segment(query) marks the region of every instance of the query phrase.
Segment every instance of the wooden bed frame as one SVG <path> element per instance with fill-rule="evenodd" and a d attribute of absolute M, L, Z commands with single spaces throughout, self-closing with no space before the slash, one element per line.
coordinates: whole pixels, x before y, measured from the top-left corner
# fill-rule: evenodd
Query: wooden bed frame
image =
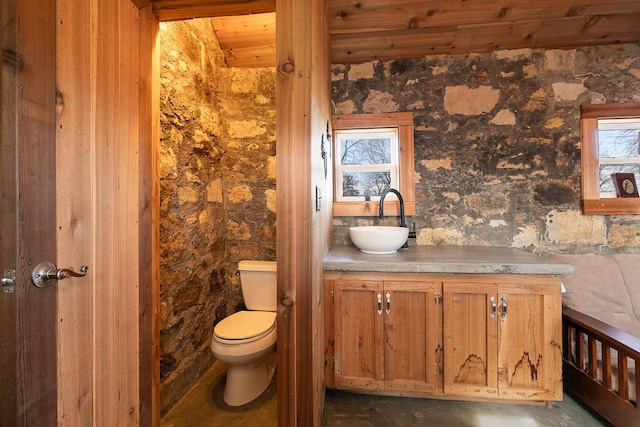
<path fill-rule="evenodd" d="M 563 307 L 563 376 L 565 386 L 607 420 L 617 427 L 640 427 L 640 381 L 638 377 L 640 366 L 640 339 L 596 319 L 567 307 Z M 636 402 L 629 401 L 628 378 L 628 359 L 634 359 L 636 373 L 635 390 Z M 612 366 L 611 349 L 617 351 L 618 391 L 612 390 Z M 602 380 L 598 382 L 597 373 L 599 367 L 602 373 Z M 596 357 L 600 346 L 601 360 Z M 577 344 L 585 341 L 586 337 L 587 346 Z"/>

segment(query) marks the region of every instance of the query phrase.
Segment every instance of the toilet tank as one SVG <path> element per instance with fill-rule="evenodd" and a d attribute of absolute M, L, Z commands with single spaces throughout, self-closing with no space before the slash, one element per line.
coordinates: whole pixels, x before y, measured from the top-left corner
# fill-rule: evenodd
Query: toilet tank
<path fill-rule="evenodd" d="M 276 261 L 265 261 L 243 260 L 238 263 L 238 269 L 240 276 L 241 287 L 244 301 L 248 310 L 267 311 L 277 311 L 277 282 Z"/>

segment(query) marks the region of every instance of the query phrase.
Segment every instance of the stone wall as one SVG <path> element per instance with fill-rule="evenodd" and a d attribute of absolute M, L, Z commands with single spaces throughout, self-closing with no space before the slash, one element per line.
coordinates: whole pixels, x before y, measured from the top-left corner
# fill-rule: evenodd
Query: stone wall
<path fill-rule="evenodd" d="M 239 278 L 236 274 L 238 261 L 245 259 L 276 260 L 276 237 L 275 233 L 276 215 L 275 181 L 276 177 L 275 146 L 275 68 L 242 69 L 230 68 L 220 83 L 221 97 L 221 113 L 224 119 L 224 128 L 227 150 L 222 160 L 223 172 L 223 190 L 227 221 L 226 225 L 227 253 L 227 281 L 239 287 Z"/>
<path fill-rule="evenodd" d="M 580 105 L 587 103 L 640 102 L 640 45 L 621 45 L 567 50 L 514 50 L 482 55 L 446 56 L 371 62 L 355 65 L 335 65 L 332 71 L 332 96 L 336 114 L 393 112 L 410 111 L 414 113 L 415 137 L 415 183 L 417 203 L 416 215 L 407 221 L 416 223 L 418 245 L 484 245 L 522 248 L 532 252 L 640 252 L 640 216 L 602 216 L 582 215 L 580 205 Z M 377 219 L 348 217 L 334 219 L 334 244 L 348 244 L 348 226 L 378 223 Z"/>
<path fill-rule="evenodd" d="M 160 263 L 161 310 L 161 402 L 163 414 L 172 407 L 211 365 L 214 359 L 209 347 L 214 325 L 228 315 L 244 307 L 236 271 L 238 261 L 242 258 L 275 260 L 275 77 L 273 69 L 231 69 L 227 67 L 209 19 L 161 24 L 160 41 L 161 122 L 160 167 L 161 188 Z"/>

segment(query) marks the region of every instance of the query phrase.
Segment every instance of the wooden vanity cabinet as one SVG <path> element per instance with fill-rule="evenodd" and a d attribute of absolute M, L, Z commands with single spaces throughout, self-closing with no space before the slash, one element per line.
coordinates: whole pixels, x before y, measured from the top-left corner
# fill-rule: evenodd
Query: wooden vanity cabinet
<path fill-rule="evenodd" d="M 553 276 L 498 274 L 449 275 L 406 273 L 367 273 L 327 272 L 325 276 L 325 331 L 327 352 L 325 378 L 327 387 L 365 391 L 382 394 L 420 396 L 453 399 L 551 402 L 562 399 L 561 319 L 561 303 L 559 278 Z"/>
<path fill-rule="evenodd" d="M 441 283 L 421 280 L 379 280 L 372 276 L 364 279 L 362 275 L 346 276 L 326 281 L 331 308 L 327 308 L 327 314 L 333 317 L 333 357 L 328 361 L 327 386 L 333 384 L 339 388 L 365 390 L 435 393 L 442 388 L 440 369 L 442 365 L 441 323 L 442 319 L 441 302 Z"/>
<path fill-rule="evenodd" d="M 491 399 L 550 401 L 562 399 L 561 318 L 561 298 L 557 279 L 546 276 L 534 276 L 500 275 L 492 279 L 477 276 L 473 278 L 443 282 L 444 338 L 444 393 L 474 398 Z"/>

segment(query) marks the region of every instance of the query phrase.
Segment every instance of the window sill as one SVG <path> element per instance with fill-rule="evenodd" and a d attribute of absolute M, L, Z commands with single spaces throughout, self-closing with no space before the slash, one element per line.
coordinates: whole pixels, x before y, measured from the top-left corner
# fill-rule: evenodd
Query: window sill
<path fill-rule="evenodd" d="M 379 210 L 379 204 L 376 200 L 369 202 L 334 202 L 333 207 L 333 217 L 348 216 L 370 216 L 377 217 Z M 399 216 L 400 214 L 399 204 L 397 201 L 385 200 L 385 207 L 384 212 L 385 216 Z M 410 201 L 404 200 L 405 216 L 414 216 L 416 211 L 416 206 L 415 201 Z"/>
<path fill-rule="evenodd" d="M 582 208 L 583 214 L 590 215 L 619 215 L 640 214 L 640 198 L 605 198 L 603 199 L 584 199 L 582 202 Z"/>

